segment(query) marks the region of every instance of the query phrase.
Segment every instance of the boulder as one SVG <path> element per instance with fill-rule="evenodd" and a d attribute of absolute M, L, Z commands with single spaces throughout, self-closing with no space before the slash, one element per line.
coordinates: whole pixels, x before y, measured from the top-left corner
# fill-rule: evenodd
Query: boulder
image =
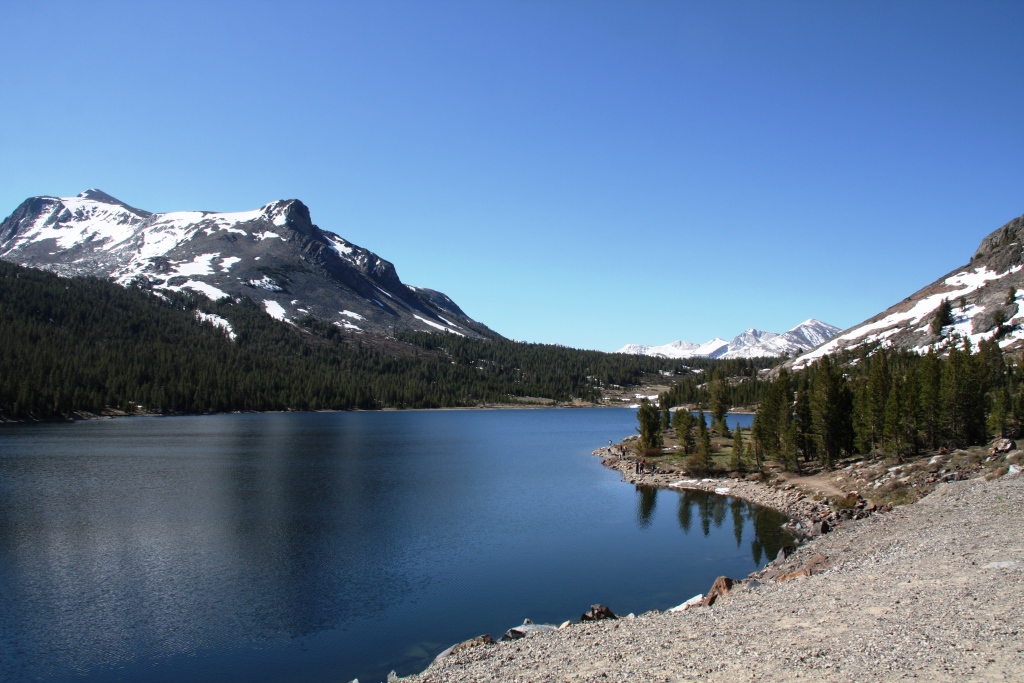
<path fill-rule="evenodd" d="M 808 577 L 818 574 L 826 570 L 828 566 L 828 559 L 823 555 L 818 553 L 809 560 L 805 566 L 798 570 L 782 575 L 777 580 L 781 583 L 792 579 Z"/>
<path fill-rule="evenodd" d="M 704 594 L 698 594 L 679 605 L 668 610 L 668 612 L 682 612 L 694 607 L 701 606 L 705 597 Z"/>
<path fill-rule="evenodd" d="M 726 595 L 729 593 L 733 585 L 737 582 L 730 578 L 723 576 L 719 576 L 715 581 L 702 602 L 702 606 L 708 607 L 712 605 L 718 597 Z"/>
<path fill-rule="evenodd" d="M 496 644 L 495 641 L 490 634 L 485 634 L 480 636 L 458 643 L 450 647 L 438 654 L 434 661 L 437 662 L 451 655 L 473 647 Z"/>
<path fill-rule="evenodd" d="M 795 546 L 788 545 L 782 547 L 779 551 L 774 560 L 774 562 L 778 563 L 793 554 L 796 550 Z"/>
<path fill-rule="evenodd" d="M 617 619 L 617 617 L 607 606 L 600 604 L 595 604 L 591 606 L 590 611 L 585 613 L 581 616 L 581 622 L 602 620 L 607 619 Z"/>
<path fill-rule="evenodd" d="M 517 640 L 533 633 L 557 631 L 558 627 L 551 625 L 534 624 L 527 619 L 522 625 L 509 629 L 499 640 L 504 641 Z"/>
<path fill-rule="evenodd" d="M 997 439 L 993 444 L 990 450 L 990 455 L 995 455 L 1009 452 L 1016 449 L 1016 443 L 1011 439 L 1002 438 L 1004 439 Z"/>

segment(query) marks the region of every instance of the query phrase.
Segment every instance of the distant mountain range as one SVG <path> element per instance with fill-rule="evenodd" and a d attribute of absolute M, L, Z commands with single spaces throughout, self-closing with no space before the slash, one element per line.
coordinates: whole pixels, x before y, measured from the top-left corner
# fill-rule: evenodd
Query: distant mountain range
<path fill-rule="evenodd" d="M 38 196 L 25 200 L 0 226 L 0 258 L 20 265 L 45 269 L 65 276 L 86 275 L 97 276 L 158 291 L 187 289 L 203 293 L 212 299 L 249 297 L 261 305 L 272 317 L 291 322 L 309 316 L 328 321 L 349 332 L 445 331 L 468 337 L 492 338 L 498 335 L 466 315 L 451 299 L 439 291 L 403 284 L 391 262 L 311 223 L 309 209 L 299 200 L 277 200 L 252 211 L 232 213 L 197 211 L 154 213 L 131 206 L 99 190 L 89 190 L 75 197 Z"/>
<path fill-rule="evenodd" d="M 949 273 L 884 311 L 836 336 L 826 344 L 792 361 L 795 367 L 803 367 L 826 354 L 876 345 L 908 349 L 923 353 L 933 349 L 940 353 L 957 339 L 969 339 L 975 351 L 981 341 L 996 339 L 1003 350 L 1011 352 L 1024 350 L 1024 309 L 1021 305 L 1024 294 L 1024 215 L 1012 220 L 983 239 L 969 263 Z M 951 303 L 951 321 L 937 333 L 931 327 L 943 299 Z"/>
<path fill-rule="evenodd" d="M 720 337 L 701 344 L 683 341 L 677 341 L 659 346 L 628 344 L 617 352 L 621 353 L 680 359 L 697 357 L 729 359 L 735 358 L 777 357 L 796 354 L 816 347 L 828 341 L 841 332 L 839 328 L 814 319 L 810 319 L 781 334 L 750 328 L 728 342 Z"/>

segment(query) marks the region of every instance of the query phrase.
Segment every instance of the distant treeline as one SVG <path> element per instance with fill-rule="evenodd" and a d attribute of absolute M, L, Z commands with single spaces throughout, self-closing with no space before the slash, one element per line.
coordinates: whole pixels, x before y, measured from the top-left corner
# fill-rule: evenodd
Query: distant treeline
<path fill-rule="evenodd" d="M 0 413 L 13 418 L 45 418 L 115 409 L 127 412 L 198 413 L 243 410 L 372 409 L 388 407 L 426 408 L 514 402 L 519 397 L 536 397 L 554 401 L 599 400 L 601 385 L 633 385 L 645 375 L 681 371 L 681 363 L 655 358 L 610 354 L 504 340 L 470 340 L 447 334 L 405 334 L 383 346 L 368 335 L 344 333 L 335 326 L 309 317 L 292 325 L 272 319 L 251 299 L 210 301 L 192 292 L 165 292 L 161 296 L 96 278 L 60 278 L 50 273 L 0 262 Z M 199 310 L 228 319 L 237 338 L 233 341 L 211 323 L 197 323 L 196 314 Z"/>
<path fill-rule="evenodd" d="M 666 393 L 661 398 L 661 406 L 695 405 L 709 406 L 715 403 L 723 403 L 728 407 L 752 406 L 760 401 L 767 387 L 766 383 L 757 381 L 759 371 L 779 364 L 780 358 L 762 358 L 717 360 L 700 358 L 688 359 L 685 364 L 697 373 L 683 377 Z"/>

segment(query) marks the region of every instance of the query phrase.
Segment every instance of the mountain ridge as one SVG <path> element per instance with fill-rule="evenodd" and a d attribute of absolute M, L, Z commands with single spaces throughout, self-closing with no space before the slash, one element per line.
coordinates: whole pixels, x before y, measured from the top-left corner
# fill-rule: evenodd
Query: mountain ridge
<path fill-rule="evenodd" d="M 749 328 L 729 341 L 717 337 L 702 344 L 677 340 L 661 346 L 648 346 L 629 343 L 617 352 L 622 353 L 680 359 L 697 357 L 726 359 L 782 356 L 814 348 L 839 333 L 842 329 L 812 318 L 781 334 Z"/>
<path fill-rule="evenodd" d="M 313 224 L 309 208 L 298 199 L 276 200 L 255 210 L 239 212 L 185 211 L 155 213 L 138 209 L 100 190 L 90 189 L 74 197 L 35 196 L 25 200 L 0 225 L 0 258 L 22 265 L 46 269 L 63 276 L 93 275 L 158 291 L 187 289 L 202 292 L 212 299 L 249 297 L 259 302 L 271 316 L 290 322 L 311 316 L 328 321 L 351 333 L 372 332 L 390 334 L 400 331 L 443 331 L 471 337 L 492 338 L 497 334 L 468 316 L 451 298 L 439 291 L 403 284 L 392 262 Z"/>
<path fill-rule="evenodd" d="M 1024 248 L 1024 215 L 1013 219 L 984 237 L 967 264 L 951 271 L 890 307 L 859 324 L 849 328 L 822 345 L 789 361 L 793 367 L 802 368 L 827 354 L 878 346 L 910 349 L 918 353 L 933 351 L 944 353 L 951 344 L 967 339 L 975 350 L 982 341 L 995 340 L 1004 352 L 1024 352 Z M 931 327 L 943 299 L 951 303 L 950 320 L 937 334 Z"/>

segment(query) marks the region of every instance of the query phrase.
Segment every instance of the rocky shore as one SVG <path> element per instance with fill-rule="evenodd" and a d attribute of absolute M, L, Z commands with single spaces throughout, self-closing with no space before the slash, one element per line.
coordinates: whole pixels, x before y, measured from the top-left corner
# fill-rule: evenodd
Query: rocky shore
<path fill-rule="evenodd" d="M 915 471 L 934 482 L 919 502 L 896 507 L 876 505 L 860 496 L 830 497 L 782 479 L 771 485 L 739 478 L 693 480 L 671 473 L 635 475 L 632 461 L 616 459 L 608 448 L 594 451 L 632 483 L 670 488 L 691 487 L 735 496 L 786 512 L 807 542 L 746 579 L 716 582 L 717 599 L 694 600 L 687 609 L 538 629 L 510 642 L 468 644 L 408 680 L 426 683 L 465 681 L 733 681 L 756 680 L 886 681 L 918 678 L 936 681 L 985 680 L 1024 681 L 1024 482 L 1018 466 L 972 470 L 977 478 L 960 481 L 962 472 L 936 467 L 935 459 L 913 466 L 878 468 L 872 491 L 888 481 L 910 481 Z M 851 481 L 865 483 L 860 467 L 852 464 L 844 470 Z"/>
<path fill-rule="evenodd" d="M 834 516 L 835 511 L 822 495 L 817 500 L 812 493 L 804 490 L 792 483 L 780 482 L 776 485 L 769 485 L 759 480 L 733 477 L 707 478 L 696 478 L 677 472 L 667 472 L 635 474 L 635 460 L 615 456 L 615 448 L 609 447 L 596 450 L 592 454 L 603 458 L 603 464 L 620 472 L 624 481 L 639 486 L 646 486 L 676 490 L 696 489 L 744 499 L 755 504 L 775 509 L 792 518 L 795 530 L 805 532 L 800 535 L 808 535 L 815 524 Z"/>

